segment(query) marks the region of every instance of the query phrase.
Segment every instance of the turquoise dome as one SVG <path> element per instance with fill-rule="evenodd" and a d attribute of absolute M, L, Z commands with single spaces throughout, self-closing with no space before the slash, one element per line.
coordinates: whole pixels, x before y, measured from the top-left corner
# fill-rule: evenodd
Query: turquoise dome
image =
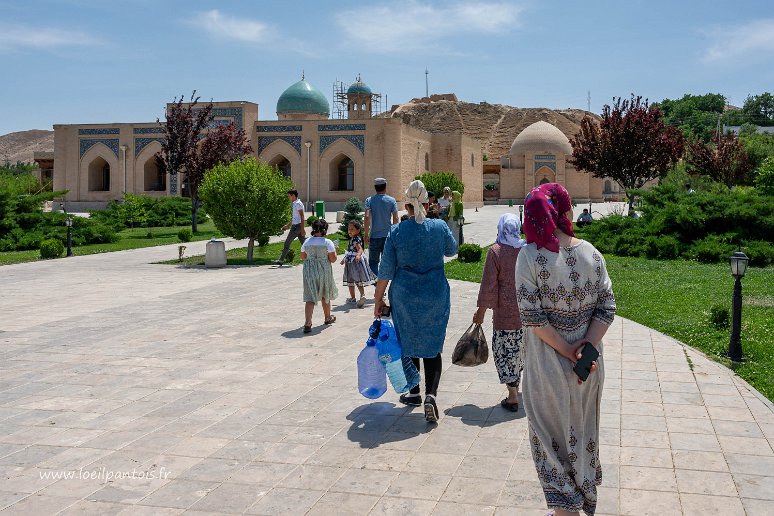
<path fill-rule="evenodd" d="M 373 94 L 371 88 L 359 79 L 348 88 L 347 93 L 348 95 L 352 95 L 369 96 Z"/>
<path fill-rule="evenodd" d="M 278 99 L 277 106 L 277 114 L 294 113 L 322 114 L 326 116 L 330 114 L 330 109 L 328 101 L 322 93 L 312 85 L 303 79 L 302 79 L 285 90 Z"/>

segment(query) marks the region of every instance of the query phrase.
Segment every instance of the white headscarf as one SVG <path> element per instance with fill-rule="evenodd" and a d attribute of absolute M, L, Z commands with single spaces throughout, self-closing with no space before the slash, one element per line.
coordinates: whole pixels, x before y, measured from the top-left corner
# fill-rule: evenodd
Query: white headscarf
<path fill-rule="evenodd" d="M 512 213 L 506 213 L 500 217 L 498 224 L 498 233 L 496 242 L 502 245 L 507 245 L 518 249 L 526 244 L 525 240 L 521 238 L 521 225 L 517 216 Z"/>
<path fill-rule="evenodd" d="M 418 180 L 414 180 L 409 185 L 405 193 L 406 202 L 413 206 L 414 216 L 415 223 L 421 224 L 425 221 L 426 213 L 423 204 L 428 202 L 428 195 L 424 184 Z"/>

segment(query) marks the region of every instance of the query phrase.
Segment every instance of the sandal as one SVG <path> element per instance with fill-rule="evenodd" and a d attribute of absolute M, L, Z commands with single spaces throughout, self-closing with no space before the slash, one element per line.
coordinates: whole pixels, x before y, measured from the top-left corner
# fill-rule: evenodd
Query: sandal
<path fill-rule="evenodd" d="M 303 333 L 310 333 L 311 331 L 311 323 L 310 325 L 306 325 L 306 323 L 303 327 Z"/>
<path fill-rule="evenodd" d="M 502 407 L 507 410 L 513 412 L 518 412 L 519 408 L 519 406 L 518 402 L 514 403 L 513 404 L 508 402 L 506 397 L 506 399 L 503 399 L 500 403 L 501 407 Z"/>
<path fill-rule="evenodd" d="M 324 324 L 328 325 L 333 323 L 336 321 L 336 317 L 334 316 L 329 317 L 331 318 L 325 319 Z"/>

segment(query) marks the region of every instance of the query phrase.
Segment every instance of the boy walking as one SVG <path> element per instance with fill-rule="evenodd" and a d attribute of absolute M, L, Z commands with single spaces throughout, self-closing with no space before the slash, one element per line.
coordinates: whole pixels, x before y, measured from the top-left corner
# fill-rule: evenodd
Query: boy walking
<path fill-rule="evenodd" d="M 283 231 L 290 229 L 285 241 L 283 250 L 281 256 L 278 260 L 272 262 L 281 266 L 284 262 L 287 254 L 294 239 L 298 238 L 302 245 L 306 239 L 306 234 L 304 226 L 304 208 L 303 204 L 298 198 L 298 191 L 294 189 L 287 192 L 288 198 L 291 202 L 292 216 L 291 221 L 283 226 Z"/>

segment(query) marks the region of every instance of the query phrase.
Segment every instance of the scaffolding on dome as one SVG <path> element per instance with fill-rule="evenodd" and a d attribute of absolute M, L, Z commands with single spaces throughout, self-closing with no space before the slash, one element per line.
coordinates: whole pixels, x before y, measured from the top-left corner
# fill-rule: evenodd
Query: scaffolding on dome
<path fill-rule="evenodd" d="M 349 105 L 347 91 L 351 85 L 346 84 L 342 81 L 336 80 L 333 84 L 332 107 L 331 119 L 349 119 L 348 109 Z M 387 103 L 387 96 L 377 93 L 371 93 L 371 118 L 379 117 L 385 110 Z M 361 78 L 358 76 L 358 82 Z"/>

